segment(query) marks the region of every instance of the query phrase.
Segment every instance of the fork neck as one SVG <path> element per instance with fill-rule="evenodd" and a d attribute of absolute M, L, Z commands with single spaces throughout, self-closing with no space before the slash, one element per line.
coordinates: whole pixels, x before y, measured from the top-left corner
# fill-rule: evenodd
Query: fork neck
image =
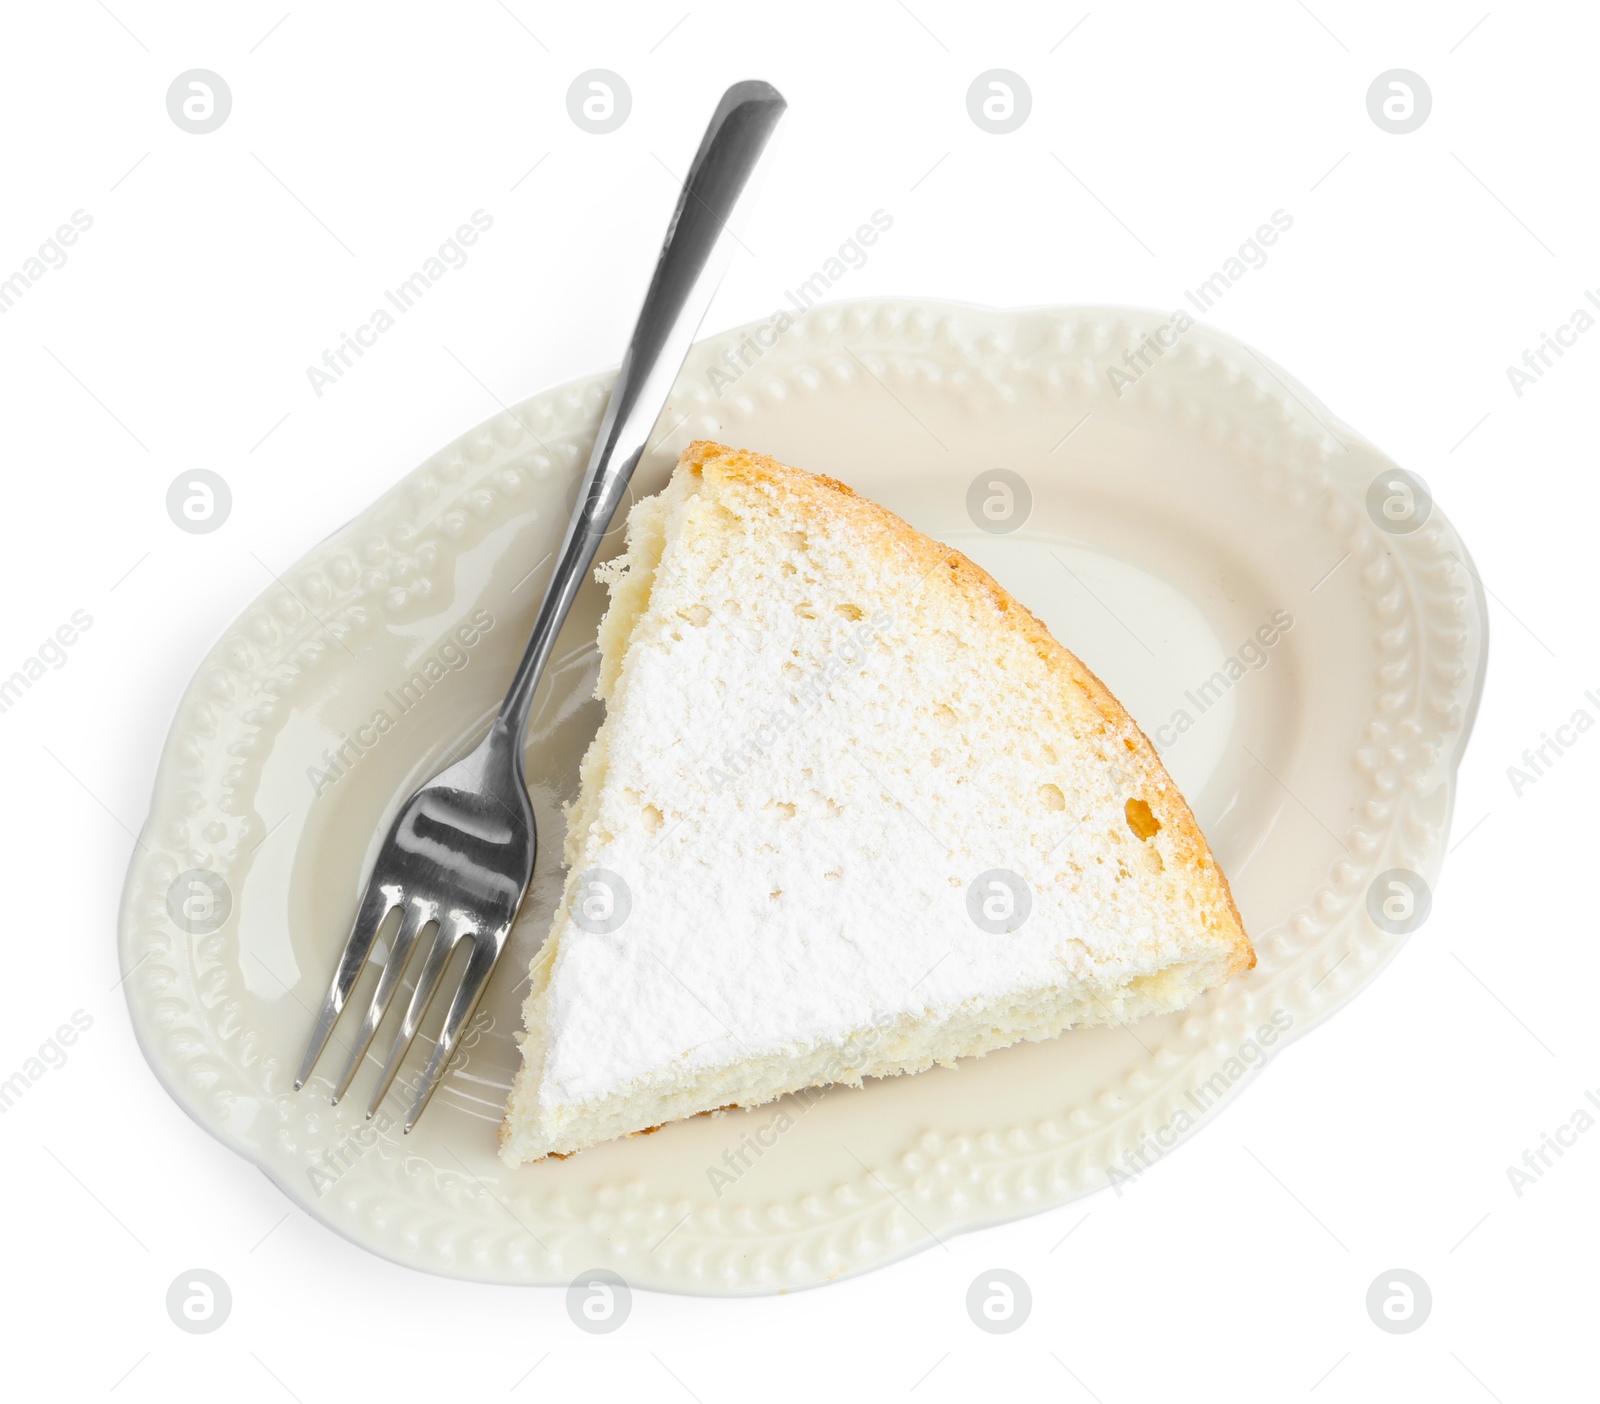
<path fill-rule="evenodd" d="M 527 646 L 497 717 L 518 742 L 526 732 L 534 695 L 558 634 L 598 548 L 603 531 L 583 531 L 583 523 L 575 521 L 569 528 Z"/>
<path fill-rule="evenodd" d="M 628 408 L 614 395 L 608 408 L 582 486 L 579 504 L 568 525 L 540 608 L 519 666 L 499 711 L 499 720 L 519 742 L 526 731 L 535 692 L 560 630 L 581 587 L 644 447 L 644 434 L 635 430 L 630 443 L 617 443 L 627 417 L 617 411 Z M 625 361 L 618 388 L 625 392 L 628 366 Z"/>

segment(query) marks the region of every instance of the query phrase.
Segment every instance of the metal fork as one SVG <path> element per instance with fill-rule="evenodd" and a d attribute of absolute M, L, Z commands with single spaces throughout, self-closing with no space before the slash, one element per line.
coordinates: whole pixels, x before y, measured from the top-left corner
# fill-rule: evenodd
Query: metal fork
<path fill-rule="evenodd" d="M 294 1083 L 297 1090 L 308 1080 L 389 916 L 398 909 L 401 919 L 377 985 L 334 1088 L 334 1104 L 345 1094 L 396 993 L 413 951 L 431 928 L 415 989 L 396 1031 L 366 1115 L 371 1118 L 389 1090 L 459 943 L 469 944 L 468 959 L 404 1125 L 408 1133 L 430 1100 L 494 970 L 534 870 L 537 839 L 523 768 L 524 736 L 535 690 L 558 633 L 643 451 L 733 250 L 728 223 L 787 104 L 774 87 L 752 80 L 729 88 L 714 113 L 683 187 L 626 355 L 621 365 L 543 603 L 508 693 L 487 734 L 468 756 L 435 776 L 403 803 L 378 854 Z"/>

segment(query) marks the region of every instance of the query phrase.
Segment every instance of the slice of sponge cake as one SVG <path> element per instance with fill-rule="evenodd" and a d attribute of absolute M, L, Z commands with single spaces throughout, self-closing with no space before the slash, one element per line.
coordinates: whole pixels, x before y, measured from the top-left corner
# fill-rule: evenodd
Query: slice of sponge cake
<path fill-rule="evenodd" d="M 599 569 L 613 596 L 599 636 L 605 720 L 581 765 L 581 793 L 568 812 L 565 886 L 549 937 L 533 961 L 522 1059 L 501 1132 L 502 1157 L 513 1166 L 726 1105 L 756 1105 L 806 1087 L 915 1071 L 1064 1030 L 1174 1010 L 1255 962 L 1227 885 L 1189 811 L 1145 736 L 1098 679 L 982 569 L 841 484 L 752 454 L 700 441 L 686 450 L 665 490 L 631 509 L 625 554 Z"/>

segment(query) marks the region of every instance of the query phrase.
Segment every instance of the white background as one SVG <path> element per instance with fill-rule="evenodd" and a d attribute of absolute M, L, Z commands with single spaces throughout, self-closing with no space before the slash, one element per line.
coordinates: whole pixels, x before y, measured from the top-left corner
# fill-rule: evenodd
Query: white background
<path fill-rule="evenodd" d="M 1594 68 L 1600 25 L 1584 6 L 1265 1 L 1222 5 L 963 6 L 950 1 L 559 7 L 514 0 L 419 6 L 160 5 L 144 0 L 8 7 L 2 278 L 81 208 L 94 226 L 0 318 L 6 518 L 0 673 L 9 673 L 78 608 L 95 623 L 0 722 L 11 953 L 0 992 L 0 1079 L 80 1008 L 93 1028 L 0 1119 L 7 1208 L 3 1375 L 34 1398 L 315 1400 L 447 1391 L 450 1398 L 814 1399 L 820 1391 L 967 1400 L 1039 1391 L 1063 1400 L 1224 1399 L 1572 1398 L 1592 1391 L 1599 1129 L 1517 1197 L 1505 1171 L 1600 1086 L 1592 803 L 1600 734 L 1592 733 L 1517 798 L 1506 769 L 1600 685 L 1593 625 L 1594 395 L 1600 328 L 1518 398 L 1505 371 L 1598 288 Z M 1277 208 L 1295 227 L 1209 317 L 1290 370 L 1342 417 L 1427 481 L 1469 544 L 1491 595 L 1492 664 L 1432 918 L 1363 997 L 1271 1064 L 1223 1119 L 1116 1198 L 1108 1192 L 819 1291 L 737 1302 L 639 1294 L 622 1331 L 590 1338 L 570 1324 L 560 1290 L 496 1290 L 429 1278 L 372 1258 L 313 1222 L 184 1116 L 141 1061 L 116 982 L 115 904 L 172 708 L 212 639 L 284 567 L 437 447 L 508 402 L 616 361 L 689 156 L 723 86 L 755 75 L 791 100 L 782 147 L 708 328 L 763 317 L 878 208 L 895 224 L 833 295 L 917 294 L 993 304 L 1128 303 L 1169 309 Z M 304 371 L 477 208 L 495 220 L 469 259 L 320 399 Z M 1396 1266 L 1422 1273 L 1434 1292 L 1432 1318 L 1410 1336 L 1380 1333 L 1363 1306 L 1373 1277 Z M 165 515 L 167 484 L 199 466 L 224 475 L 235 501 L 224 531 L 186 536 Z M 980 1333 L 963 1306 L 974 1276 L 1004 1265 L 1029 1281 L 1034 1314 L 1010 1336 Z M 222 1274 L 235 1305 L 216 1334 L 181 1334 L 164 1308 L 168 1283 L 193 1266 Z M 622 74 L 635 104 L 621 130 L 597 138 L 567 118 L 568 83 L 594 66 Z M 967 115 L 968 84 L 994 66 L 1025 77 L 1034 109 L 1017 133 L 987 135 Z M 168 84 L 194 66 L 225 77 L 234 109 L 220 130 L 195 137 L 167 117 Z M 1367 86 L 1395 66 L 1423 75 L 1435 105 L 1420 130 L 1395 137 L 1368 118 Z"/>

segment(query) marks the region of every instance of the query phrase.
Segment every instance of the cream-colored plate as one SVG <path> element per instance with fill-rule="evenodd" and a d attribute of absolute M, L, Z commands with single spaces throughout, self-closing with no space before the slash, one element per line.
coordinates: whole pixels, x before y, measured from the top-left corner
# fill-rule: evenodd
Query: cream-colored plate
<path fill-rule="evenodd" d="M 512 1172 L 496 1159 L 496 1122 L 515 1065 L 521 981 L 559 892 L 562 816 L 602 706 L 591 698 L 601 590 L 590 582 L 560 639 L 530 732 L 527 767 L 541 838 L 535 883 L 466 1048 L 414 1134 L 398 1134 L 398 1092 L 374 1124 L 362 1120 L 371 1068 L 337 1110 L 326 1097 L 337 1046 L 304 1093 L 290 1091 L 292 1074 L 390 808 L 487 722 L 529 629 L 611 379 L 601 375 L 535 397 L 442 450 L 301 561 L 242 615 L 204 661 L 175 718 L 121 912 L 121 957 L 134 1024 L 155 1072 L 193 1116 L 331 1227 L 384 1256 L 425 1270 L 493 1282 L 558 1283 L 604 1265 L 637 1286 L 737 1295 L 817 1284 L 906 1255 L 943 1235 L 1066 1202 L 1181 1146 L 1283 1041 L 1306 1032 L 1374 976 L 1402 941 L 1369 916 L 1369 888 L 1393 869 L 1436 879 L 1485 661 L 1485 606 L 1465 549 L 1437 508 L 1413 531 L 1393 465 L 1246 346 L 1157 314 L 1113 308 L 999 312 L 935 303 L 875 301 L 816 308 L 791 328 L 775 320 L 698 345 L 661 423 L 674 426 L 639 466 L 634 493 L 654 493 L 689 439 L 710 436 L 836 476 L 984 564 L 1105 679 L 1163 751 L 1232 883 L 1260 965 L 1179 1015 L 1012 1048 L 966 1065 L 685 1123 Z M 1408 898 L 1386 876 L 1376 894 L 1403 916 Z M 1162 354 L 1137 349 L 1161 327 Z"/>

